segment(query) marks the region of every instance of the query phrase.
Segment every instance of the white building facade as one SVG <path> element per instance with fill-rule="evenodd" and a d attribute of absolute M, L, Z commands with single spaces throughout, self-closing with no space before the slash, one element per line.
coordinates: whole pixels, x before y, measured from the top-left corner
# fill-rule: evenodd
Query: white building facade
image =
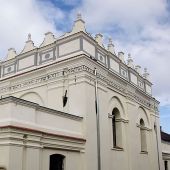
<path fill-rule="evenodd" d="M 166 132 L 161 131 L 161 135 L 162 145 L 162 155 L 163 159 L 164 167 L 165 170 L 169 170 L 170 168 L 170 134 L 164 133 Z"/>
<path fill-rule="evenodd" d="M 123 52 L 119 52 L 118 56 L 115 54 L 114 47 L 110 39 L 107 50 L 103 45 L 101 34 L 97 34 L 95 39 L 85 31 L 85 24 L 79 14 L 74 24 L 72 31 L 57 39 L 49 32 L 45 34 L 44 40 L 39 48 L 35 47 L 30 35 L 22 52 L 18 56 L 14 49 L 9 49 L 6 61 L 1 62 L 0 95 L 0 169 L 11 170 L 138 170 L 164 170 L 163 166 L 158 108 L 159 102 L 152 97 L 152 84 L 148 79 L 148 74 L 146 68 L 143 75 L 139 66 L 134 67 L 133 61 L 129 54 L 127 64 L 124 60 L 124 56 Z"/>

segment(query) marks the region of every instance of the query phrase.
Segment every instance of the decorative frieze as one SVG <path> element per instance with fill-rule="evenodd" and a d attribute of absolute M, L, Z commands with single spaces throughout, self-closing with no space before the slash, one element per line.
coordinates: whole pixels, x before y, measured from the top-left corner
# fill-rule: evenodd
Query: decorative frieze
<path fill-rule="evenodd" d="M 93 75 L 94 77 L 94 70 L 84 65 L 81 65 L 79 66 L 67 69 L 65 69 L 62 71 L 60 71 L 46 75 L 43 76 L 39 78 L 33 79 L 20 83 L 11 86 L 5 87 L 7 86 L 0 88 L 0 93 L 1 95 L 4 93 L 9 92 L 7 93 L 12 92 L 18 90 L 22 88 L 29 87 L 38 84 L 46 82 L 50 80 L 57 79 L 55 78 L 61 77 L 65 75 L 73 74 L 78 73 L 82 71 L 85 71 Z M 117 82 L 116 80 L 112 79 L 112 80 L 99 73 L 97 73 L 97 78 L 104 81 L 108 85 L 116 89 L 124 94 L 124 95 L 128 95 L 128 97 L 132 99 L 137 101 L 143 105 L 149 108 L 155 109 L 153 105 L 151 105 L 150 101 L 142 98 L 142 97 L 132 92 L 127 90 L 127 86 L 125 86 Z"/>
<path fill-rule="evenodd" d="M 39 78 L 29 80 L 22 83 L 16 84 L 11 86 L 5 87 L 0 88 L 0 93 L 11 92 L 17 90 L 21 88 L 29 87 L 36 84 L 42 83 L 55 78 L 58 77 L 62 76 L 63 74 L 63 73 L 61 70 L 60 72 L 52 73 Z"/>

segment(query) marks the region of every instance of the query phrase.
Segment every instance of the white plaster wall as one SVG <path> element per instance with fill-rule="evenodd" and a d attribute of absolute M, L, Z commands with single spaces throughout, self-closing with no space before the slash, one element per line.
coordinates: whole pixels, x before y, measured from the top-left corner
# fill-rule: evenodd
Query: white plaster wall
<path fill-rule="evenodd" d="M 15 146 L 10 146 L 9 155 L 9 166 L 7 170 L 21 170 L 23 169 L 22 165 L 23 167 L 23 147 L 19 146 L 17 146 L 13 145 Z"/>
<path fill-rule="evenodd" d="M 162 151 L 166 153 L 170 153 L 170 143 L 162 141 L 161 143 L 162 145 Z"/>
<path fill-rule="evenodd" d="M 95 87 L 88 84 L 86 84 L 85 87 L 86 101 L 85 103 L 86 107 L 86 114 L 84 118 L 85 120 L 85 137 L 87 140 L 85 146 L 85 161 L 86 169 L 92 169 L 97 170 L 97 143 L 96 139 L 97 135 L 96 130 L 96 113 L 94 105 L 95 101 L 95 97 L 94 93 L 95 91 Z"/>
<path fill-rule="evenodd" d="M 56 113 L 52 113 L 43 111 L 39 111 L 34 108 L 29 107 L 20 105 L 18 103 L 17 105 L 13 104 L 6 104 L 6 106 L 4 105 L 0 105 L 0 109 L 2 110 L 0 126 L 10 125 L 21 126 L 21 127 L 33 129 L 48 132 L 66 135 L 71 135 L 79 137 L 83 135 L 82 132 L 82 121 L 75 120 L 64 117 L 65 116 L 57 115 Z"/>
<path fill-rule="evenodd" d="M 7 169 L 9 168 L 9 160 L 10 162 L 9 157 L 10 152 L 8 151 L 10 151 L 10 147 L 8 146 L 0 145 L 0 156 L 1 154 L 0 159 L 0 167 L 3 167 Z"/>
<path fill-rule="evenodd" d="M 39 148 L 32 148 L 28 147 L 27 149 L 26 147 L 25 153 L 26 151 L 25 155 L 26 153 L 25 158 L 25 170 L 39 170 L 41 167 L 42 162 L 41 161 L 41 149 Z"/>

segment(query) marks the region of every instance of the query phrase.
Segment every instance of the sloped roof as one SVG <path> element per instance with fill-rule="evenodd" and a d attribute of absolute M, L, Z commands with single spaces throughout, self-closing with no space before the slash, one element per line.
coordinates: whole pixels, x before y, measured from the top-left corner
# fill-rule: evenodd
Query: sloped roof
<path fill-rule="evenodd" d="M 166 133 L 162 131 L 161 132 L 161 139 L 164 141 L 170 142 L 170 134 Z"/>

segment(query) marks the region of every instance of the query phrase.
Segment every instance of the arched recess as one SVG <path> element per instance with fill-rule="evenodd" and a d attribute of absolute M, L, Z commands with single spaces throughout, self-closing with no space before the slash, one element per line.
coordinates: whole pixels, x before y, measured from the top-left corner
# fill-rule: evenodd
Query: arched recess
<path fill-rule="evenodd" d="M 111 114 L 112 114 L 113 109 L 116 108 L 119 110 L 120 114 L 120 118 L 126 119 L 125 118 L 127 117 L 125 113 L 124 107 L 121 101 L 117 96 L 113 96 L 109 101 L 108 113 Z"/>
<path fill-rule="evenodd" d="M 148 136 L 148 132 L 150 124 L 149 117 L 147 113 L 144 108 L 140 106 L 137 111 L 138 114 L 137 125 L 139 128 L 139 132 L 140 144 L 140 148 L 141 152 L 146 153 L 147 153 L 147 149 L 148 151 L 147 147 L 149 140 L 148 142 L 149 138 L 146 136 Z"/>
<path fill-rule="evenodd" d="M 123 105 L 121 101 L 118 97 L 115 96 L 111 98 L 109 102 L 109 108 L 108 106 L 109 112 L 109 123 L 111 128 L 110 129 L 110 133 L 112 146 L 113 148 L 122 149 L 123 147 L 123 141 L 124 135 L 123 131 L 124 123 L 126 123 L 127 122 L 125 112 Z"/>
<path fill-rule="evenodd" d="M 150 124 L 149 117 L 147 113 L 144 108 L 140 106 L 138 109 L 137 114 L 138 112 L 138 115 L 137 124 L 140 125 L 140 120 L 142 119 L 144 121 L 145 125 L 145 127 L 149 128 Z"/>
<path fill-rule="evenodd" d="M 36 103 L 42 106 L 44 106 L 44 102 L 42 98 L 38 93 L 34 92 L 28 92 L 20 96 L 21 100 L 22 99 Z"/>

